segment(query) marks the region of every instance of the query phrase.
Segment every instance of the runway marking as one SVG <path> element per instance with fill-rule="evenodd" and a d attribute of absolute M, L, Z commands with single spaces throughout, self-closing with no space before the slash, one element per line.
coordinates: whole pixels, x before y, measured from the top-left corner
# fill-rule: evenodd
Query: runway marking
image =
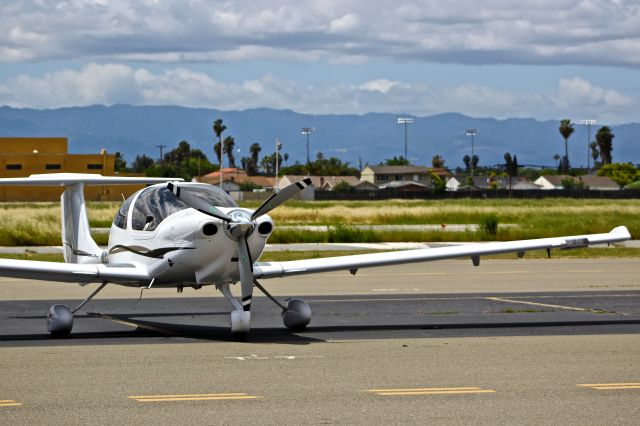
<path fill-rule="evenodd" d="M 425 395 L 436 395 L 459 394 L 477 394 L 496 393 L 496 390 L 479 388 L 480 387 L 456 387 L 452 388 L 416 388 L 394 389 L 374 389 L 366 390 L 366 392 L 382 396 L 402 396 Z"/>
<path fill-rule="evenodd" d="M 0 407 L 5 407 L 22 406 L 23 404 L 18 402 L 15 400 L 0 400 Z"/>
<path fill-rule="evenodd" d="M 259 356 L 255 354 L 252 354 L 248 356 L 232 356 L 224 357 L 224 359 L 232 359 L 241 361 L 254 360 L 268 360 L 272 359 L 277 360 L 293 360 L 307 358 L 325 358 L 325 356 L 296 355 L 279 355 L 271 357 L 265 356 Z"/>
<path fill-rule="evenodd" d="M 611 390 L 640 389 L 640 383 L 605 383 L 601 384 L 579 384 L 576 386 L 590 388 L 598 390 Z"/>
<path fill-rule="evenodd" d="M 502 302 L 521 304 L 553 308 L 574 311 L 587 312 L 600 313 L 607 312 L 602 310 L 597 309 L 574 307 L 564 306 L 562 305 L 548 304 L 536 302 L 532 302 L 517 300 L 503 298 L 497 297 L 486 297 L 487 300 Z"/>
<path fill-rule="evenodd" d="M 155 402 L 195 401 L 224 400 L 241 400 L 258 399 L 262 397 L 250 395 L 243 393 L 212 393 L 210 394 L 191 394 L 169 395 L 155 395 L 129 396 L 128 398 L 135 400 L 142 403 Z"/>

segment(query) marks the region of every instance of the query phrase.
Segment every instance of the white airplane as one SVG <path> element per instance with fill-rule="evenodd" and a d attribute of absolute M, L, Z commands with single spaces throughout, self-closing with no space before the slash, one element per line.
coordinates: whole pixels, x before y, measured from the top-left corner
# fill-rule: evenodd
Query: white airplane
<path fill-rule="evenodd" d="M 72 331 L 74 314 L 109 283 L 126 286 L 150 288 L 171 287 L 182 293 L 184 286 L 198 289 L 206 285 L 214 285 L 231 304 L 231 333 L 244 336 L 250 329 L 252 293 L 255 286 L 280 307 L 285 327 L 294 330 L 304 329 L 311 320 L 311 311 L 307 303 L 296 298 L 281 304 L 257 280 L 278 277 L 342 270 L 355 274 L 359 268 L 457 258 L 470 258 L 475 266 L 479 266 L 480 256 L 514 252 L 521 258 L 529 250 L 573 249 L 598 244 L 619 242 L 632 238 L 625 226 L 618 226 L 609 233 L 505 242 L 496 242 L 446 247 L 279 262 L 257 262 L 273 229 L 273 222 L 267 213 L 287 200 L 311 183 L 308 178 L 286 187 L 273 195 L 254 211 L 238 207 L 235 201 L 218 187 L 201 183 L 188 183 L 169 178 L 111 177 L 88 174 L 59 173 L 55 174 L 32 175 L 28 178 L 14 178 L 0 179 L 0 185 L 63 186 L 65 190 L 61 197 L 62 223 L 62 239 L 65 263 L 4 259 L 0 259 L 0 276 L 85 284 L 100 283 L 99 287 L 74 309 L 58 304 L 50 308 L 47 320 L 47 330 L 54 336 L 66 336 Z M 118 211 L 111 227 L 108 246 L 104 251 L 91 238 L 84 197 L 84 185 L 115 185 L 120 184 L 152 184 L 127 198 Z M 240 281 L 241 301 L 233 297 L 229 286 Z"/>

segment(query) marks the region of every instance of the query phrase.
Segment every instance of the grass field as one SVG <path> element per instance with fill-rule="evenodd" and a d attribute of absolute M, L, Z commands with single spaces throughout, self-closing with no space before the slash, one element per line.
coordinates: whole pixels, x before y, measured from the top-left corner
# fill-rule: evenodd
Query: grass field
<path fill-rule="evenodd" d="M 317 202 L 291 201 L 270 213 L 277 227 L 269 241 L 273 243 L 314 242 L 387 242 L 418 241 L 422 242 L 504 240 L 536 238 L 578 234 L 607 232 L 617 225 L 626 225 L 634 238 L 640 238 L 640 200 L 521 199 L 467 200 L 400 200 L 377 201 Z M 58 203 L 2 203 L 0 207 L 0 245 L 60 245 L 60 208 Z M 477 224 L 494 214 L 500 224 L 513 224 L 518 226 L 498 226 L 496 235 L 483 232 L 467 231 L 463 232 L 443 231 L 396 231 L 390 232 L 357 230 L 350 225 L 445 224 Z M 109 227 L 120 203 L 89 203 L 90 226 L 95 227 Z M 328 231 L 320 232 L 277 229 L 279 225 L 327 225 L 331 227 Z M 256 208 L 259 202 L 243 203 L 243 207 Z M 106 241 L 106 235 L 96 237 L 103 245 Z"/>

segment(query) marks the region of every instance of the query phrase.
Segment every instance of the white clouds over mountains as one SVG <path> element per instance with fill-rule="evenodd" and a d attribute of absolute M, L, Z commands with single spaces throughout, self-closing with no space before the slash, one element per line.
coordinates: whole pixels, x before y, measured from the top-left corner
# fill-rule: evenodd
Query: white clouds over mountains
<path fill-rule="evenodd" d="M 118 60 L 123 59 L 168 62 L 195 61 L 238 61 L 269 57 L 312 61 L 321 60 L 342 63 L 356 60 L 387 59 L 476 64 L 594 64 L 639 67 L 640 61 L 640 5 L 634 0 L 473 0 L 444 1 L 422 0 L 400 2 L 385 0 L 261 1 L 149 0 L 65 1 L 22 0 L 0 4 L 0 61 L 8 62 L 57 59 Z"/>
<path fill-rule="evenodd" d="M 125 103 L 144 105 L 180 105 L 194 107 L 211 107 L 226 110 L 233 109 L 238 110 L 266 106 L 309 113 L 360 113 L 371 111 L 371 105 L 375 105 L 378 112 L 403 112 L 426 115 L 447 111 L 455 111 L 470 115 L 504 117 L 531 116 L 542 118 L 554 118 L 565 115 L 566 111 L 607 121 L 633 120 L 633 113 L 639 106 L 635 100 L 615 91 L 598 87 L 581 78 L 561 79 L 554 90 L 538 93 L 503 90 L 471 84 L 464 84 L 448 87 L 434 87 L 424 83 L 411 83 L 378 79 L 356 86 L 343 83 L 312 85 L 282 80 L 270 75 L 237 83 L 227 83 L 216 80 L 206 74 L 183 68 L 175 68 L 156 73 L 122 64 L 99 64 L 91 63 L 78 70 L 67 69 L 50 73 L 40 78 L 21 75 L 0 86 L 0 103 L 16 107 L 54 108 L 54 107 Z"/>
<path fill-rule="evenodd" d="M 640 108 L 640 86 L 631 74 L 640 68 L 640 4 L 635 0 L 407 0 L 329 0 L 219 1 L 197 0 L 24 0 L 0 2 L 0 106 L 47 108 L 80 105 L 126 103 L 145 105 L 165 104 L 226 109 L 273 107 L 312 113 L 402 112 L 423 115 L 454 111 L 476 116 L 556 118 L 570 115 L 595 118 L 605 122 L 638 121 L 634 112 Z M 436 65 L 446 69 L 456 76 L 437 79 L 432 73 Z M 496 75 L 478 79 L 476 71 L 490 67 Z M 627 74 L 625 81 L 613 81 L 606 73 L 613 69 L 618 75 Z M 520 76 L 508 74 L 517 67 Z M 548 72 L 562 68 L 571 71 Z"/>

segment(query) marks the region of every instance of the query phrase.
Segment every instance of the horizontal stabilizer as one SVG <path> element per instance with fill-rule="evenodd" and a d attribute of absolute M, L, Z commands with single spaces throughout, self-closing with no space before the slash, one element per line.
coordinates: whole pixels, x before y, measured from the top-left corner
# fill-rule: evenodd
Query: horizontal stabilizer
<path fill-rule="evenodd" d="M 172 181 L 183 181 L 179 178 L 120 176 L 103 176 L 99 174 L 69 173 L 52 173 L 50 174 L 34 174 L 24 178 L 8 178 L 0 179 L 0 186 L 11 186 L 15 185 L 34 186 L 69 186 L 80 183 L 87 185 L 119 185 L 142 184 L 151 184 L 162 183 Z"/>

